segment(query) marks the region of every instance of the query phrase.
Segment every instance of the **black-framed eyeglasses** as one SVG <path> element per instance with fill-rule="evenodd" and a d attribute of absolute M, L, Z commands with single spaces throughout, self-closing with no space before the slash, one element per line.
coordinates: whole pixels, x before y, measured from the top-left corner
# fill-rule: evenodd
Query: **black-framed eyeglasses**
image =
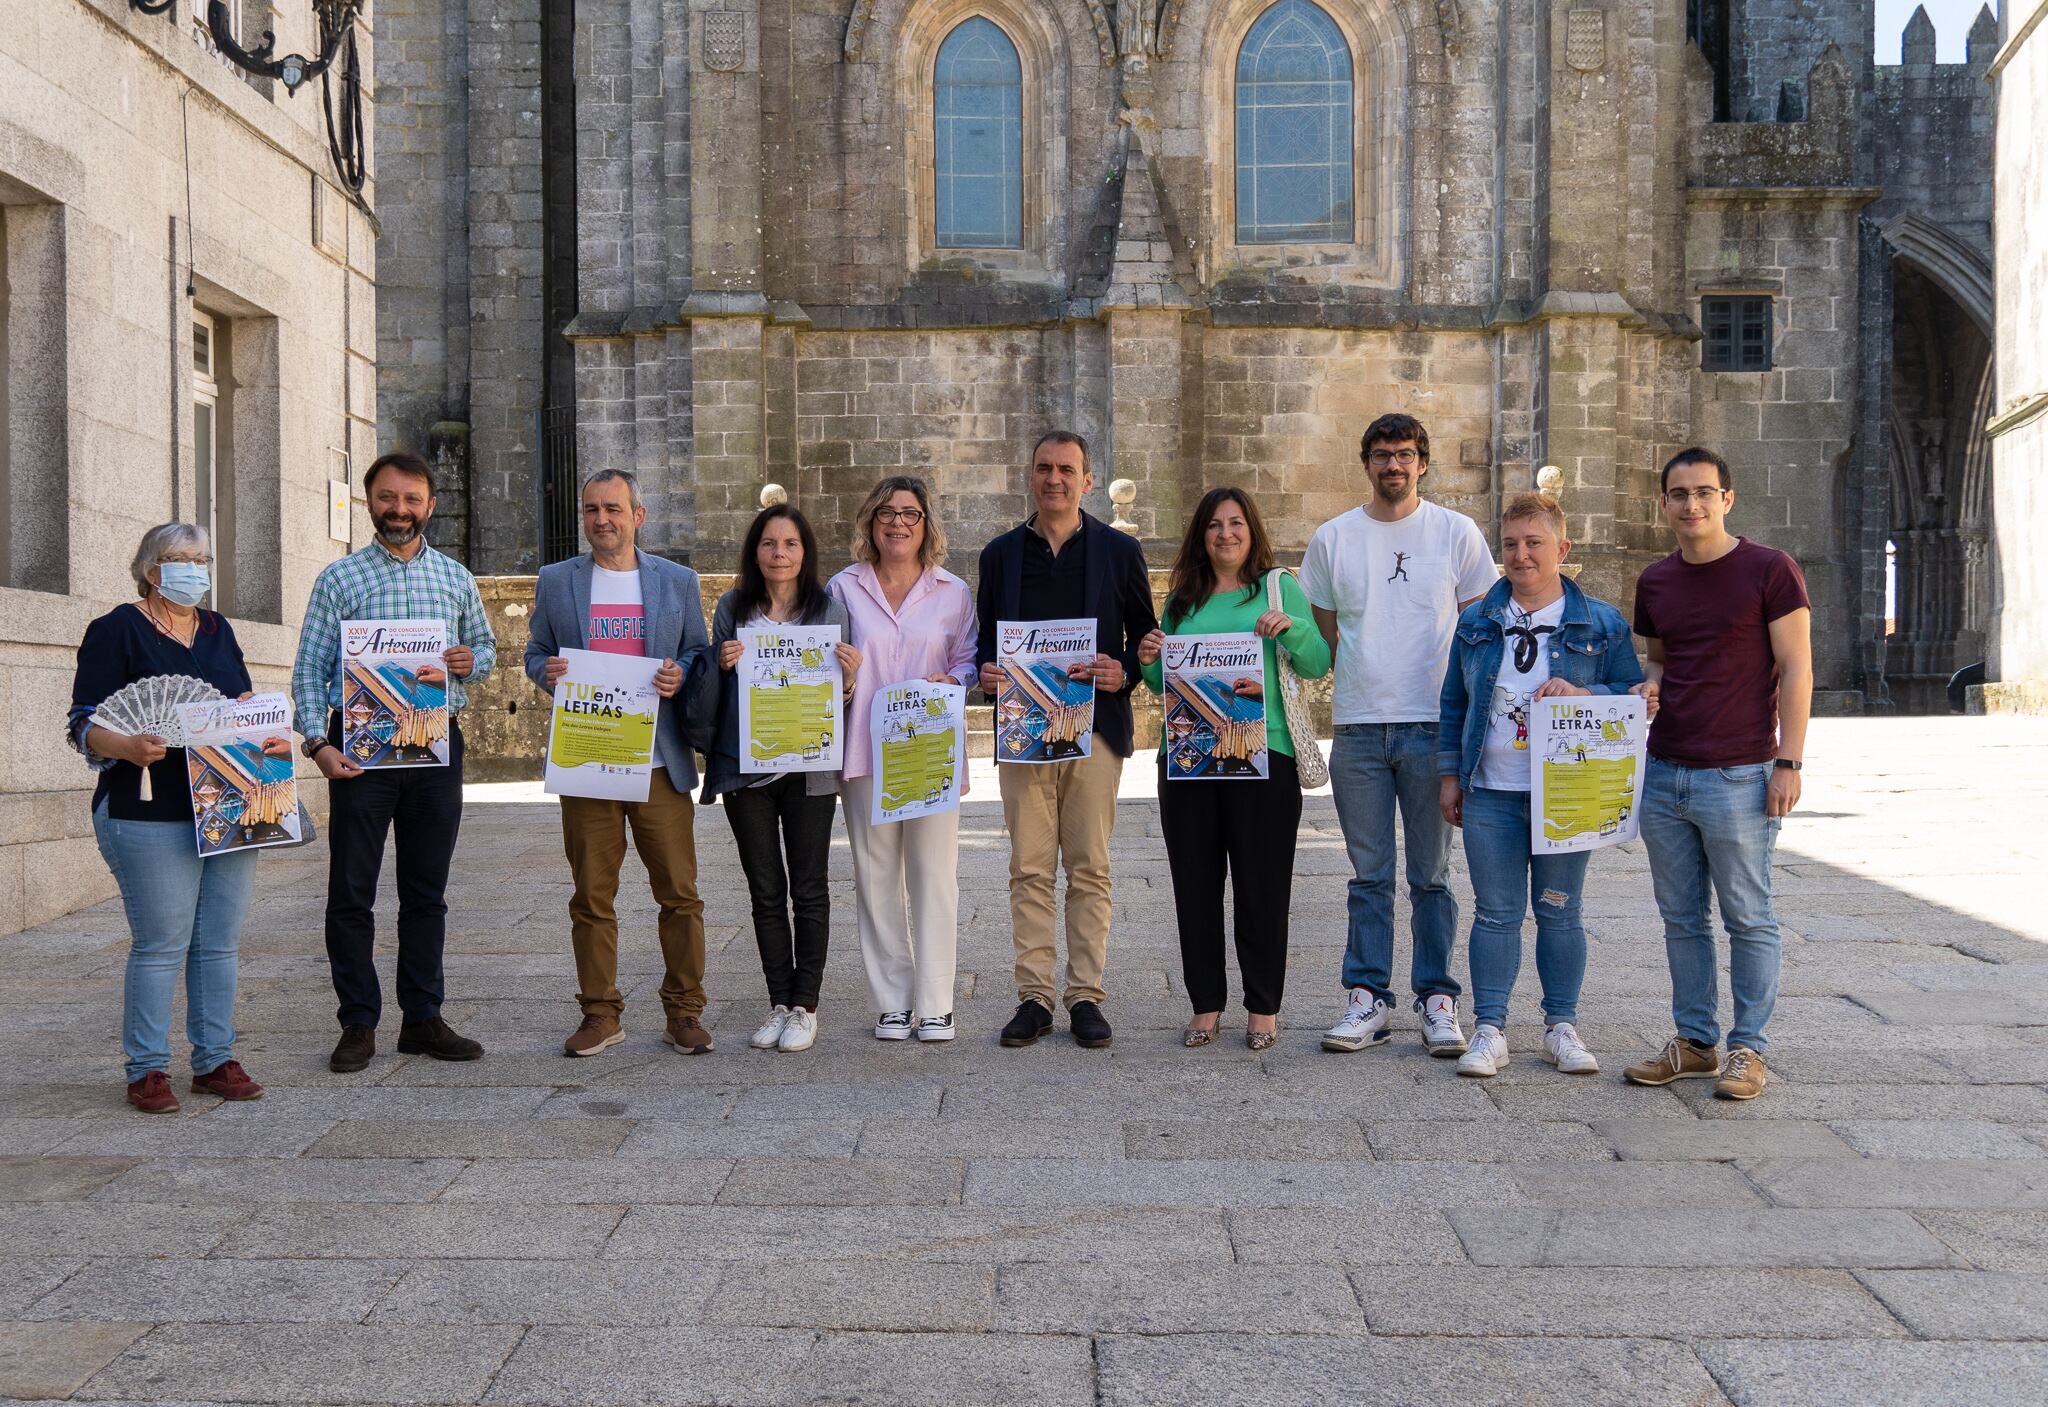
<path fill-rule="evenodd" d="M 884 507 L 876 510 L 875 520 L 884 524 L 898 524 L 913 527 L 923 522 L 926 516 L 920 509 Z"/>
<path fill-rule="evenodd" d="M 1395 465 L 1404 468 L 1412 468 L 1419 462 L 1420 456 L 1417 449 L 1411 447 L 1394 450 L 1375 449 L 1369 453 L 1369 461 L 1374 467 L 1379 468 Z"/>
<path fill-rule="evenodd" d="M 1726 494 L 1727 490 L 1714 485 L 1689 489 L 1685 488 L 1668 489 L 1662 496 L 1672 507 L 1685 507 L 1689 502 L 1706 503 Z"/>

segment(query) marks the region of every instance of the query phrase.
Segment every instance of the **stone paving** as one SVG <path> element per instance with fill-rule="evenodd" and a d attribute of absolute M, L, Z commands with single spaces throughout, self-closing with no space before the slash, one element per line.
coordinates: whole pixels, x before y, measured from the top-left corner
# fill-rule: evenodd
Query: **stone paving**
<path fill-rule="evenodd" d="M 1493 1083 L 1459 1080 L 1406 1029 L 1388 1049 L 1323 1055 L 1315 1035 L 1336 1013 L 1345 860 L 1329 800 L 1311 798 L 1300 848 L 1290 995 L 1279 1046 L 1254 1056 L 1233 1011 L 1224 1044 L 1185 1053 L 1175 1039 L 1186 1013 L 1149 768 L 1131 767 L 1117 830 L 1110 1050 L 1000 1049 L 993 1034 L 1011 1010 L 1003 835 L 985 772 L 963 818 L 960 1041 L 936 1048 L 873 1042 L 839 846 L 834 939 L 817 1049 L 789 1057 L 745 1048 L 763 1001 L 742 883 L 722 816 L 700 827 L 717 1054 L 685 1059 L 659 1044 L 652 914 L 636 865 L 626 878 L 629 1043 L 584 1063 L 556 1053 L 575 1016 L 555 813 L 524 789 L 477 788 L 451 897 L 450 1018 L 491 1047 L 476 1065 L 384 1056 L 358 1077 L 325 1071 L 333 1017 L 319 933 L 324 851 L 268 857 L 243 948 L 242 1057 L 270 1094 L 252 1106 L 189 1098 L 182 1118 L 146 1120 L 119 1102 L 117 1026 L 125 928 L 109 905 L 0 941 L 0 1045 L 14 1070 L 0 1101 L 0 1397 L 134 1403 L 788 1404 L 1859 1403 L 2037 1402 L 2048 1375 L 2048 969 L 2048 728 L 2019 719 L 1820 722 L 1805 803 L 1777 855 L 1786 962 L 1765 1099 L 1717 1104 L 1703 1084 L 1639 1091 L 1617 1073 L 1668 1033 L 1667 984 L 1642 854 L 1633 846 L 1596 857 L 1587 904 L 1592 950 L 1582 1026 L 1607 1071 L 1573 1080 L 1539 1060 L 1529 964 L 1510 1035 L 1518 1059 Z"/>

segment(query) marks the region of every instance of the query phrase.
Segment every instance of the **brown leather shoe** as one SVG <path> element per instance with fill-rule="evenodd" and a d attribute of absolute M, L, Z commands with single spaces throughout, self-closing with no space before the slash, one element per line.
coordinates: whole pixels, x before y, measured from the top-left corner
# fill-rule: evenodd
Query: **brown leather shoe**
<path fill-rule="evenodd" d="M 663 1037 L 664 1041 L 686 1054 L 712 1053 L 714 1047 L 712 1035 L 700 1022 L 696 1015 L 670 1016 L 667 1022 Z"/>
<path fill-rule="evenodd" d="M 264 1088 L 248 1076 L 238 1061 L 230 1060 L 203 1075 L 194 1075 L 191 1087 L 193 1092 L 212 1094 L 227 1101 L 249 1101 L 263 1098 Z"/>
<path fill-rule="evenodd" d="M 159 1071 L 150 1071 L 142 1078 L 128 1084 L 126 1094 L 128 1102 L 141 1112 L 149 1114 L 174 1114 L 179 1112 L 180 1105 L 165 1074 Z"/>
<path fill-rule="evenodd" d="M 1736 1100 L 1750 1100 L 1763 1093 L 1768 1082 L 1768 1073 L 1763 1060 L 1757 1052 L 1743 1047 L 1730 1047 L 1726 1061 L 1713 1092 L 1717 1098 Z"/>
<path fill-rule="evenodd" d="M 1683 1036 L 1674 1036 L 1656 1057 L 1628 1066 L 1624 1072 L 1624 1078 L 1631 1083 L 1648 1086 L 1664 1086 L 1681 1079 L 1714 1078 L 1721 1072 L 1718 1051 L 1713 1049 L 1701 1051 Z"/>
<path fill-rule="evenodd" d="M 604 1050 L 623 1042 L 625 1037 L 621 1024 L 616 1018 L 598 1014 L 586 1014 L 577 1030 L 564 1041 L 564 1054 L 573 1057 L 584 1057 L 597 1055 Z"/>

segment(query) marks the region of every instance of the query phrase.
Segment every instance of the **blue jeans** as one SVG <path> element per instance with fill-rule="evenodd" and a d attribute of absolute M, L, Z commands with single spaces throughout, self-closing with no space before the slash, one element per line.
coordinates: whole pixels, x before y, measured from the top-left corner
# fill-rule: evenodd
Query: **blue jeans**
<path fill-rule="evenodd" d="M 1536 958 L 1545 1023 L 1574 1022 L 1587 959 L 1586 937 L 1581 914 L 1581 894 L 1591 852 L 1531 855 L 1530 792 L 1475 788 L 1464 794 L 1463 831 L 1476 908 L 1468 948 L 1476 1021 L 1503 1029 L 1521 958 L 1521 932 L 1524 915 L 1533 909 L 1537 925 Z"/>
<path fill-rule="evenodd" d="M 1780 969 L 1780 933 L 1771 904 L 1771 862 L 1781 822 L 1764 814 L 1771 768 L 1768 764 L 1716 769 L 1689 769 L 1652 756 L 1646 776 L 1640 832 L 1651 866 L 1655 898 L 1664 924 L 1667 959 L 1673 986 L 1672 1011 L 1679 1034 L 1709 1045 L 1719 1040 L 1716 950 L 1710 922 L 1709 891 L 1715 896 L 1731 944 L 1730 979 L 1734 1016 L 1727 1043 L 1763 1052 L 1766 1027 L 1776 1000 Z"/>
<path fill-rule="evenodd" d="M 201 860 L 190 822 L 113 820 L 103 802 L 92 814 L 99 849 L 119 885 L 131 937 L 124 984 L 123 1046 L 130 1083 L 153 1071 L 168 1072 L 170 1016 L 181 968 L 185 975 L 188 1037 L 194 1074 L 206 1074 L 233 1058 L 238 940 L 253 886 L 257 854 L 249 850 Z"/>
<path fill-rule="evenodd" d="M 1462 991 L 1449 969 L 1457 922 L 1457 906 L 1447 884 L 1449 828 L 1440 815 L 1435 723 L 1338 724 L 1331 759 L 1332 790 L 1354 875 L 1348 886 L 1348 930 L 1342 978 L 1347 989 L 1364 988 L 1393 1005 L 1394 820 L 1397 802 L 1402 824 L 1413 941 L 1410 978 L 1417 1006 L 1431 994 L 1458 995 Z"/>

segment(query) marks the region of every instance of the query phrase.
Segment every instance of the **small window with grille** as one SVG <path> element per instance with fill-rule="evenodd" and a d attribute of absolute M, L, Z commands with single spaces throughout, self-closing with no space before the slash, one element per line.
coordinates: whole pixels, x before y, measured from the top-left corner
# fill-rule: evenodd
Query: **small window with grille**
<path fill-rule="evenodd" d="M 1702 370 L 1713 372 L 1758 372 L 1772 369 L 1772 299 L 1767 296 L 1711 296 L 1702 299 L 1701 323 L 1703 330 Z"/>

